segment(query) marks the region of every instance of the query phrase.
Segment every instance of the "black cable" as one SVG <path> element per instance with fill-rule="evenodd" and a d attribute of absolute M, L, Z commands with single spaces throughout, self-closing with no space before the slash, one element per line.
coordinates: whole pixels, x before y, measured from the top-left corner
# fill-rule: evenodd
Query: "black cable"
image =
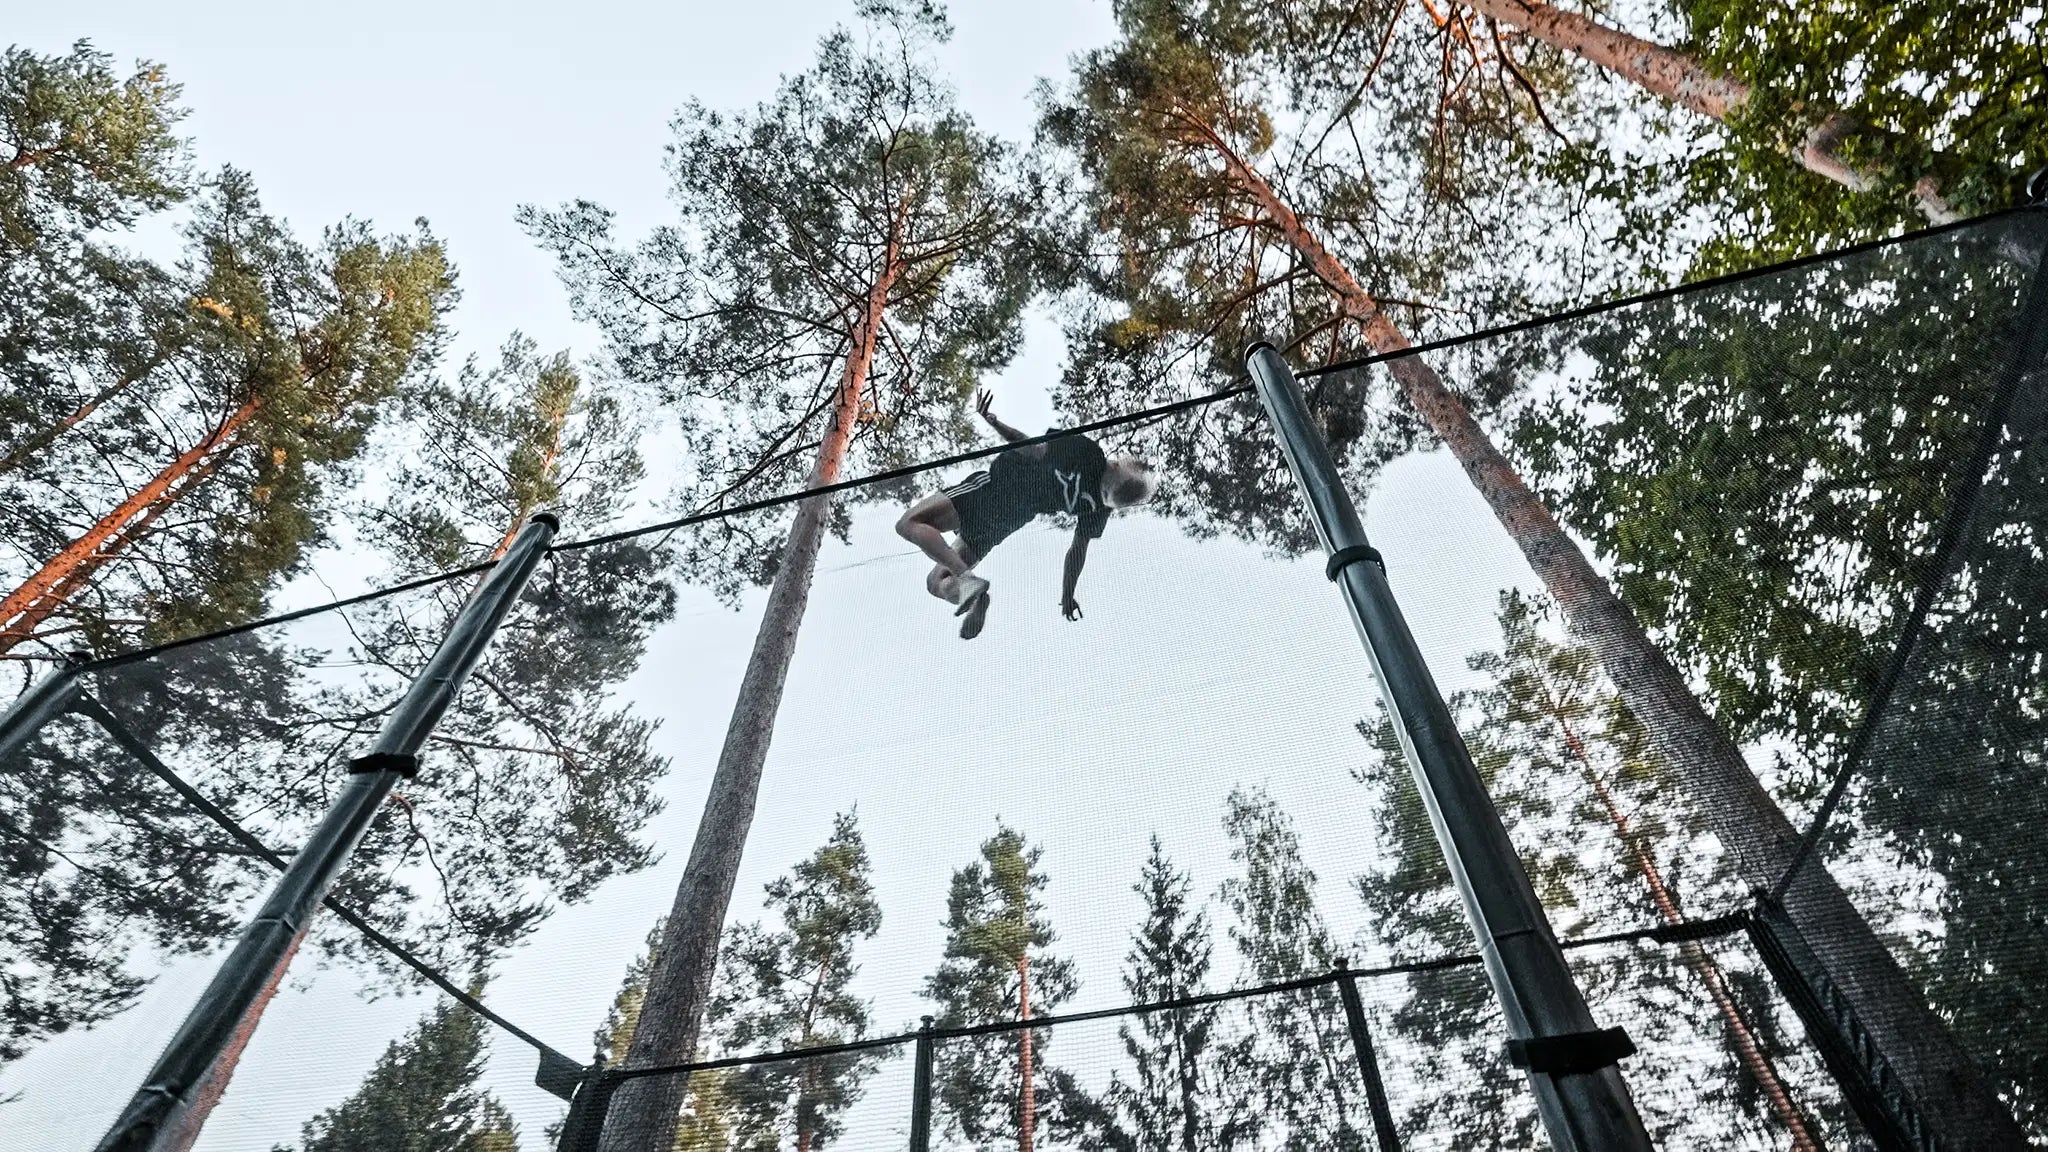
<path fill-rule="evenodd" d="M 1248 383 L 1229 388 L 1016 441 L 981 448 L 813 488 L 803 489 L 721 509 L 710 510 L 617 532 L 553 544 L 546 550 L 550 553 L 575 551 L 794 503 L 813 496 L 828 495 L 996 455 L 1009 450 L 1161 418 L 1249 392 Z M 220 639 L 480 573 L 498 563 L 490 560 L 345 598 L 81 663 L 82 671 L 96 671 L 142 661 L 167 652 Z"/>
<path fill-rule="evenodd" d="M 1391 353 L 1380 353 L 1298 371 L 1297 377 L 1309 378 L 1448 348 L 1683 295 L 1990 223 L 2029 209 L 2012 208 L 1764 266 L 1690 282 L 1427 342 Z M 831 494 L 992 456 L 1011 449 L 1155 419 L 1250 392 L 1249 384 L 1240 382 L 1207 394 L 1032 437 L 1022 441 L 984 447 L 810 489 L 803 489 L 727 508 L 695 513 L 650 525 L 552 545 L 549 552 L 573 551 L 798 502 L 809 496 Z M 482 572 L 496 562 L 487 561 L 339 600 L 85 662 L 85 670 L 113 667 L 146 659 L 179 648 L 239 634 Z"/>
<path fill-rule="evenodd" d="M 282 872 L 288 866 L 282 857 L 165 764 L 140 738 L 89 693 L 81 695 L 71 709 L 97 723 L 121 748 L 174 790 L 178 795 L 263 860 Z M 580 1065 L 483 1004 L 481 1001 L 329 895 L 322 904 L 364 936 L 467 1008 L 533 1048 L 543 1057 Z"/>
<path fill-rule="evenodd" d="M 1376 353 L 1295 372 L 1298 378 L 1310 378 L 1534 329 L 1556 323 L 1563 323 L 1772 275 L 1990 223 L 2031 210 L 2032 204 L 2002 209 L 1961 220 L 1858 243 L 1836 249 L 1594 303 L 1411 346 L 1394 352 Z"/>
<path fill-rule="evenodd" d="M 1985 408 L 1983 421 L 1970 455 L 1960 462 L 1950 500 L 1897 643 L 1869 706 L 1862 715 L 1823 801 L 1802 838 L 1793 859 L 1770 890 L 1780 900 L 1814 852 L 1870 746 L 1923 635 L 1925 625 L 1975 512 L 1985 477 L 2003 441 L 2010 408 L 2030 367 L 2048 356 L 2048 252 L 2044 254 L 2035 271 L 2017 320 L 2018 344 Z M 2011 211 L 2039 211 L 2048 224 L 2048 214 L 2037 205 Z"/>
<path fill-rule="evenodd" d="M 830 1056 L 912 1043 L 925 1034 L 937 1039 L 961 1039 L 1187 1008 L 1322 987 L 1344 980 L 1428 972 L 1482 964 L 1482 957 L 1472 952 L 1362 969 L 1342 969 L 1293 980 L 1090 1011 L 970 1025 L 931 1028 L 928 1032 L 911 1032 L 849 1042 L 681 1064 L 606 1070 L 607 1079 L 614 1081 Z M 1563 948 L 1574 949 L 1645 940 L 1677 942 L 1733 935 L 1747 927 L 1749 913 L 1740 911 L 1706 920 L 1665 924 L 1560 942 Z"/>
<path fill-rule="evenodd" d="M 694 513 L 654 524 L 593 537 L 563 542 L 551 546 L 549 552 L 573 551 L 767 509 L 807 499 L 902 478 L 1053 441 L 1160 418 L 1250 392 L 1250 384 L 1242 383 L 1227 388 L 1132 413 L 1111 417 L 1018 440 L 965 451 L 945 457 L 882 471 L 857 478 L 790 492 L 726 508 Z"/>

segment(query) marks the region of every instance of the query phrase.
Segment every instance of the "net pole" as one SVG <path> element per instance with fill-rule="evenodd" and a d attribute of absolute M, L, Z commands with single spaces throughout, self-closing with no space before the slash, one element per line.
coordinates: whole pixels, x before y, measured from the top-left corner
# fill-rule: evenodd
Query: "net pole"
<path fill-rule="evenodd" d="M 1644 1152 L 1653 1147 L 1617 1066 L 1634 1048 L 1620 1028 L 1598 1029 L 1475 765 L 1391 592 L 1381 563 L 1286 361 L 1272 345 L 1260 342 L 1245 351 L 1246 367 L 1329 558 L 1326 573 L 1341 589 L 1474 933 L 1487 975 L 1507 1021 L 1509 1059 L 1526 1072 L 1553 1148 L 1560 1152 Z"/>
<path fill-rule="evenodd" d="M 483 655 L 499 625 L 543 557 L 559 523 L 542 512 L 531 517 L 502 561 L 485 576 L 458 614 L 440 645 L 386 720 L 369 753 L 353 761 L 338 798 L 284 872 L 117 1121 L 97 1145 L 98 1152 L 172 1152 L 190 1145 L 215 1092 L 257 1023 L 264 1003 L 283 975 L 314 914 L 394 786 L 416 770 L 418 753 Z"/>
<path fill-rule="evenodd" d="M 1369 1110 L 1372 1117 L 1380 1152 L 1400 1152 L 1401 1145 L 1358 991 L 1355 976 L 1341 958 L 1336 971 L 1338 988 L 1345 1012 L 1349 1031 L 1366 1089 Z"/>
<path fill-rule="evenodd" d="M 910 1126 L 909 1152 L 929 1152 L 934 1037 L 932 1016 L 924 1016 L 914 1046 L 913 1096 Z"/>
<path fill-rule="evenodd" d="M 77 664 L 65 663 L 37 681 L 0 716 L 0 764 L 7 762 L 50 721 L 69 710 L 82 694 Z"/>

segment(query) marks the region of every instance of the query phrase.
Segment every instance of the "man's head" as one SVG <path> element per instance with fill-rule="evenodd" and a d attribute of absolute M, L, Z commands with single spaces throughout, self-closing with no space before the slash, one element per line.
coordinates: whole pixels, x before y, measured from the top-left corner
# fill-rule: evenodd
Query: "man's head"
<path fill-rule="evenodd" d="M 1157 492 L 1157 475 L 1150 465 L 1135 457 L 1117 457 L 1110 462 L 1103 481 L 1103 495 L 1112 507 L 1125 508 L 1143 504 L 1151 500 Z"/>

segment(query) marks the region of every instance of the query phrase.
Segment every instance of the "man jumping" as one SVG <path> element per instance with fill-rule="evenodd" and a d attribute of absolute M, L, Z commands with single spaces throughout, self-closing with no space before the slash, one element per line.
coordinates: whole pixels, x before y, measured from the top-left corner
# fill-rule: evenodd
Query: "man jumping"
<path fill-rule="evenodd" d="M 1060 609 L 1068 621 L 1083 616 L 1074 595 L 1090 541 L 1103 535 L 1111 510 L 1146 503 L 1156 492 L 1156 477 L 1150 466 L 1130 456 L 1109 460 L 1095 440 L 1077 435 L 1000 452 L 984 470 L 913 505 L 898 521 L 897 531 L 936 562 L 925 583 L 930 594 L 958 606 L 955 614 L 965 616 L 959 635 L 970 640 L 982 631 L 989 606 L 989 582 L 971 571 L 993 547 L 1041 514 L 1065 514 L 1078 517 L 1073 539 L 1065 557 Z M 1027 435 L 992 415 L 992 393 L 983 390 L 976 399 L 977 413 L 1009 443 L 1025 440 Z"/>

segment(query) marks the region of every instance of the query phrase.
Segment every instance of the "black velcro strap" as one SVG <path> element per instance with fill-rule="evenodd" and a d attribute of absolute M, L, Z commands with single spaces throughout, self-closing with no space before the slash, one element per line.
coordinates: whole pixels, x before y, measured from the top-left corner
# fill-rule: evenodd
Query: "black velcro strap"
<path fill-rule="evenodd" d="M 1595 1031 L 1532 1038 L 1527 1040 L 1510 1039 L 1507 1044 L 1508 1058 L 1514 1066 L 1536 1073 L 1555 1075 L 1568 1075 L 1592 1072 L 1615 1064 L 1621 1059 L 1636 1053 L 1637 1048 L 1622 1027 L 1612 1027 Z"/>
<path fill-rule="evenodd" d="M 1364 560 L 1374 563 L 1384 573 L 1386 569 L 1382 555 L 1373 547 L 1366 545 L 1356 545 L 1343 548 L 1330 555 L 1326 565 L 1326 577 L 1334 582 L 1343 569 L 1353 563 Z"/>
<path fill-rule="evenodd" d="M 416 755 L 399 753 L 372 753 L 352 759 L 349 763 L 349 773 L 362 774 L 396 771 L 408 778 L 416 777 L 420 760 Z"/>

